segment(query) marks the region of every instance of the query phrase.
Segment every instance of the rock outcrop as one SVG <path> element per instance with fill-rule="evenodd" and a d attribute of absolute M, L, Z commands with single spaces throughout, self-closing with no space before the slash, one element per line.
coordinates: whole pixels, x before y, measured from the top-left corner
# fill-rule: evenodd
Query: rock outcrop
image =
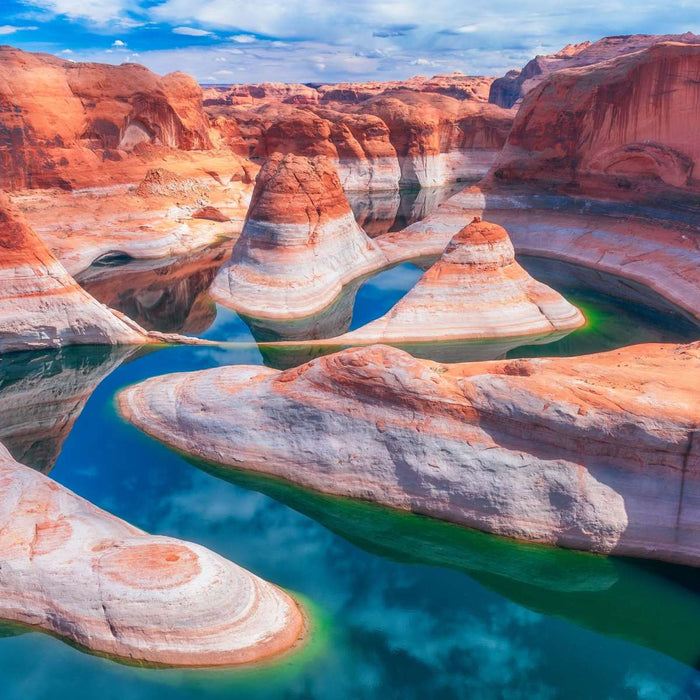
<path fill-rule="evenodd" d="M 289 319 L 309 316 L 322 310 L 338 296 L 345 284 L 386 264 L 386 258 L 356 223 L 334 167 L 327 159 L 275 154 L 268 160 L 259 173 L 243 232 L 234 247 L 230 260 L 218 273 L 211 287 L 211 294 L 220 303 L 245 315 L 258 318 Z"/>
<path fill-rule="evenodd" d="M 475 219 L 454 236 L 437 262 L 428 269 L 415 286 L 385 315 L 336 339 L 343 344 L 352 345 L 379 343 L 402 344 L 533 337 L 543 338 L 562 335 L 584 324 L 585 320 L 581 313 L 554 290 L 532 278 L 516 261 L 512 244 L 505 229 L 497 225 Z"/>
<path fill-rule="evenodd" d="M 226 95 L 217 89 L 206 108 L 221 139 L 237 153 L 247 157 L 266 157 L 275 152 L 328 156 L 335 161 L 345 190 L 389 190 L 404 186 L 430 187 L 461 179 L 476 179 L 486 173 L 502 147 L 515 113 L 486 103 L 485 91 L 491 79 L 460 76 L 437 76 L 431 80 L 416 79 L 403 82 L 320 86 L 315 100 L 286 98 L 280 91 L 263 90 L 264 96 L 251 102 L 234 97 L 244 86 L 234 88 Z"/>
<path fill-rule="evenodd" d="M 80 287 L 27 224 L 5 193 L 0 192 L 0 353 L 37 348 L 82 344 L 130 344 L 147 342 L 146 333 L 136 325 L 124 317 L 120 317 L 98 302 Z"/>
<path fill-rule="evenodd" d="M 18 463 L 0 446 L 0 541 L 4 560 L 0 576 L 0 618 L 39 628 L 96 653 L 114 656 L 131 662 L 183 666 L 221 666 L 259 661 L 292 648 L 298 641 L 305 625 L 299 608 L 288 594 L 201 546 L 167 537 L 151 536 L 92 505 L 36 471 Z"/>
<path fill-rule="evenodd" d="M 606 37 L 595 42 L 586 41 L 575 45 L 568 45 L 555 54 L 544 56 L 537 56 L 526 64 L 522 70 L 513 70 L 490 84 L 489 101 L 502 107 L 509 109 L 520 104 L 525 95 L 547 78 L 550 73 L 563 69 L 587 66 L 648 48 L 654 44 L 668 41 L 700 44 L 700 36 L 688 32 L 681 35 L 626 35 Z"/>
<path fill-rule="evenodd" d="M 552 186 L 587 195 L 627 197 L 638 194 L 661 199 L 670 191 L 683 195 L 700 193 L 700 182 L 696 165 L 700 159 L 700 121 L 697 117 L 700 100 L 700 43 L 656 43 L 648 49 L 585 68 L 556 71 L 528 95 L 519 111 L 503 151 L 493 169 L 496 182 L 534 182 L 541 186 Z"/>
<path fill-rule="evenodd" d="M 700 408 L 697 401 L 700 366 L 700 344 L 683 346 L 645 345 L 581 357 L 438 365 L 385 346 L 350 349 L 283 372 L 257 367 L 231 367 L 153 378 L 123 391 L 118 398 L 121 414 L 147 433 L 180 450 L 223 466 L 271 474 L 312 490 L 367 500 L 435 517 L 504 536 L 602 553 L 661 559 L 700 567 Z"/>
<path fill-rule="evenodd" d="M 203 111 L 201 89 L 192 78 L 182 73 L 173 73 L 161 78 L 138 64 L 112 65 L 70 62 L 47 54 L 32 54 L 4 45 L 0 50 L 0 188 L 11 189 L 56 187 L 70 189 L 106 183 L 113 168 L 120 168 L 127 153 L 158 146 L 181 150 L 205 149 L 211 147 L 207 118 Z"/>

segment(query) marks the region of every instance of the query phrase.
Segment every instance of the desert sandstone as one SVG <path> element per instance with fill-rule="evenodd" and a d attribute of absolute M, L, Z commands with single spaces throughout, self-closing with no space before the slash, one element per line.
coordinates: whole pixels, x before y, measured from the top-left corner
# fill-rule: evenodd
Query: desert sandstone
<path fill-rule="evenodd" d="M 305 626 L 300 609 L 288 594 L 201 546 L 167 537 L 152 536 L 97 508 L 38 472 L 16 462 L 0 444 L 0 543 L 4 559 L 0 575 L 0 618 L 38 628 L 95 652 L 138 663 L 184 666 L 230 665 L 262 660 L 295 646 Z"/>
<path fill-rule="evenodd" d="M 218 302 L 247 316 L 259 318 L 284 319 L 302 318 L 320 312 L 340 294 L 343 286 L 356 278 L 385 266 L 387 262 L 382 252 L 356 223 L 333 164 L 321 155 L 313 158 L 277 153 L 268 159 L 259 174 L 242 234 L 235 245 L 230 259 L 217 275 L 211 287 L 211 294 Z"/>
<path fill-rule="evenodd" d="M 346 350 L 282 372 L 258 367 L 228 367 L 149 379 L 119 394 L 120 412 L 145 432 L 182 451 L 220 465 L 274 475 L 313 490 L 367 500 L 515 538 L 601 553 L 660 559 L 700 566 L 700 462 L 698 449 L 700 346 L 694 346 L 642 345 L 606 353 L 563 359 L 530 359 L 448 365 L 417 359 L 398 349 L 382 346 Z"/>

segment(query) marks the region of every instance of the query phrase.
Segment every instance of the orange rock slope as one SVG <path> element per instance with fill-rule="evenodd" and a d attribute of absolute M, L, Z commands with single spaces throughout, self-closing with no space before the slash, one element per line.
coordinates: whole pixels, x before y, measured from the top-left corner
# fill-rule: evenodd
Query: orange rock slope
<path fill-rule="evenodd" d="M 304 625 L 301 611 L 288 594 L 203 547 L 168 537 L 152 536 L 95 507 L 38 472 L 16 462 L 0 444 L 0 547 L 4 556 L 0 579 L 0 618 L 39 628 L 89 650 L 134 662 L 182 666 L 219 666 L 259 661 L 291 648 L 299 641 Z"/>
<path fill-rule="evenodd" d="M 348 350 L 282 372 L 260 367 L 230 367 L 152 378 L 123 391 L 117 399 L 121 413 L 145 432 L 184 452 L 228 467 L 268 473 L 317 491 L 362 499 L 455 522 L 499 535 L 601 553 L 661 559 L 700 567 L 700 345 L 641 345 L 605 353 L 565 359 L 533 359 L 442 365 L 382 345 Z"/>
<path fill-rule="evenodd" d="M 268 159 L 259 174 L 243 232 L 235 245 L 230 259 L 217 275 L 211 287 L 211 294 L 219 302 L 248 316 L 281 319 L 301 318 L 321 311 L 339 295 L 344 284 L 386 264 L 386 258 L 355 221 L 333 165 L 323 157 L 307 158 L 276 153 Z"/>
<path fill-rule="evenodd" d="M 130 344 L 147 342 L 146 332 L 124 317 L 118 316 L 86 293 L 66 271 L 26 223 L 7 195 L 0 191 L 0 353 L 42 347 L 58 347 L 75 344 Z"/>
<path fill-rule="evenodd" d="M 663 197 L 664 192 L 696 198 L 700 191 L 700 181 L 696 166 L 700 158 L 700 120 L 697 113 L 700 100 L 700 44 L 658 43 L 645 50 L 588 67 L 558 71 L 550 76 L 527 96 L 517 116 L 507 142 L 494 170 L 495 180 L 502 182 L 533 182 L 566 188 L 570 191 L 616 197 L 636 193 Z"/>
<path fill-rule="evenodd" d="M 490 84 L 489 101 L 505 108 L 517 107 L 526 95 L 544 80 L 553 72 L 564 69 L 587 66 L 646 49 L 655 44 L 669 41 L 700 44 L 700 36 L 687 32 L 681 35 L 625 35 L 606 37 L 594 42 L 587 41 L 574 45 L 568 45 L 555 54 L 544 56 L 537 56 L 526 64 L 522 70 L 513 70 Z"/>

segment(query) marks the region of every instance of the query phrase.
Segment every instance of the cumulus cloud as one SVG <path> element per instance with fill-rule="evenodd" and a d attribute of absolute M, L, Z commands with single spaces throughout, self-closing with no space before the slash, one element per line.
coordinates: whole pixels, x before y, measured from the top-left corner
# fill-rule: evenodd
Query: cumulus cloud
<path fill-rule="evenodd" d="M 126 47 L 127 45 L 124 41 L 117 39 L 113 41 L 112 46 L 115 47 Z"/>
<path fill-rule="evenodd" d="M 235 42 L 240 43 L 252 43 L 256 41 L 256 37 L 250 35 L 242 34 L 237 35 L 229 36 L 229 39 Z"/>

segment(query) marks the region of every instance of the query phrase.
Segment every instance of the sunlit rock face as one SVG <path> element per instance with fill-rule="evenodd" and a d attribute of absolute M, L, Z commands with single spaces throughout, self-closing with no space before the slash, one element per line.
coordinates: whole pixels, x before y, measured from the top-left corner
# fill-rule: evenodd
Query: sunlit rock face
<path fill-rule="evenodd" d="M 6 189 L 57 187 L 68 189 L 104 184 L 113 169 L 129 169 L 122 161 L 128 153 L 158 145 L 183 150 L 211 148 L 207 122 L 201 103 L 201 89 L 192 78 L 182 73 L 173 73 L 161 78 L 138 64 L 109 65 L 66 61 L 47 54 L 33 54 L 5 46 L 0 49 L 0 186 Z"/>
<path fill-rule="evenodd" d="M 0 353 L 12 351 L 80 344 L 114 345 L 146 342 L 145 332 L 127 319 L 118 316 L 86 293 L 66 271 L 29 226 L 6 194 L 0 192 Z"/>
<path fill-rule="evenodd" d="M 252 201 L 242 234 L 236 243 L 230 260 L 218 273 L 211 288 L 212 297 L 224 305 L 251 317 L 281 319 L 309 316 L 322 310 L 340 294 L 343 285 L 386 264 L 386 258 L 355 221 L 335 169 L 330 161 L 322 157 L 306 158 L 300 156 L 275 154 L 266 163 L 258 175 Z"/>
<path fill-rule="evenodd" d="M 140 663 L 192 666 L 230 665 L 261 660 L 293 647 L 303 632 L 303 618 L 298 606 L 286 593 L 201 546 L 166 537 L 152 536 L 97 508 L 46 477 L 12 459 L 6 449 L 0 445 L 0 543 L 4 557 L 0 575 L 0 618 L 39 628 L 93 651 Z"/>
<path fill-rule="evenodd" d="M 511 108 L 520 104 L 525 95 L 546 79 L 549 74 L 562 69 L 583 67 L 646 49 L 655 44 L 668 41 L 700 44 L 700 36 L 687 32 L 681 35 L 627 35 L 606 37 L 595 42 L 586 41 L 575 45 L 568 45 L 555 54 L 536 57 L 527 63 L 522 70 L 513 70 L 504 76 L 493 81 L 490 86 L 489 101 L 505 108 Z"/>
<path fill-rule="evenodd" d="M 700 187 L 696 165 L 700 157 L 700 121 L 697 116 L 700 99 L 700 44 L 665 42 L 632 54 L 588 67 L 555 72 L 528 95 L 518 113 L 506 145 L 495 167 L 495 182 L 528 182 L 564 188 L 576 193 L 616 197 L 639 195 L 662 198 L 665 192 L 697 197 Z"/>
<path fill-rule="evenodd" d="M 585 320 L 580 312 L 555 291 L 534 279 L 515 261 L 513 246 L 505 229 L 493 223 L 475 220 L 454 236 L 437 262 L 428 269 L 415 286 L 386 314 L 364 326 L 339 338 L 344 344 L 401 343 L 560 335 L 583 325 Z"/>
<path fill-rule="evenodd" d="M 306 86 L 288 86 L 286 91 L 267 85 L 208 89 L 205 94 L 206 108 L 223 140 L 236 152 L 247 157 L 265 157 L 274 152 L 329 156 L 336 162 L 345 191 L 375 191 L 396 189 L 400 186 L 432 187 L 462 179 L 482 177 L 493 163 L 506 138 L 515 113 L 487 103 L 486 96 L 491 79 L 456 75 L 412 79 L 405 82 L 342 84 L 317 87 L 315 99 L 311 99 Z"/>
<path fill-rule="evenodd" d="M 229 367 L 150 379 L 119 394 L 120 412 L 147 433 L 178 449 L 222 465 L 272 474 L 313 490 L 367 500 L 428 515 L 509 537 L 598 552 L 662 559 L 700 566 L 700 449 L 697 383 L 688 380 L 700 371 L 700 346 L 644 345 L 606 353 L 563 359 L 537 359 L 441 365 L 383 345 L 347 350 L 283 372 L 255 367 Z"/>
<path fill-rule="evenodd" d="M 47 474 L 51 471 L 74 424 L 98 384 L 117 367 L 137 350 L 132 347 L 102 347 L 42 351 L 38 353 L 14 353 L 4 356 L 0 362 L 0 441 L 15 459 L 23 464 Z"/>

